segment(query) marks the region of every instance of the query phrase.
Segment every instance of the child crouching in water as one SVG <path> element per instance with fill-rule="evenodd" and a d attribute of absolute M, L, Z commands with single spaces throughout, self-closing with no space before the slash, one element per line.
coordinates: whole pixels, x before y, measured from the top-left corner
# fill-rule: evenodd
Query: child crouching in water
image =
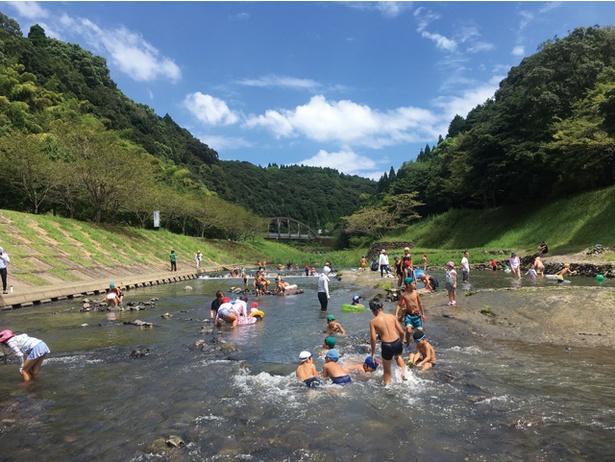
<path fill-rule="evenodd" d="M 415 330 L 413 333 L 413 338 L 417 345 L 417 353 L 411 353 L 407 364 L 412 367 L 414 366 L 424 371 L 431 369 L 436 363 L 436 357 L 434 349 L 431 344 L 427 342 L 425 334 L 422 330 Z"/>

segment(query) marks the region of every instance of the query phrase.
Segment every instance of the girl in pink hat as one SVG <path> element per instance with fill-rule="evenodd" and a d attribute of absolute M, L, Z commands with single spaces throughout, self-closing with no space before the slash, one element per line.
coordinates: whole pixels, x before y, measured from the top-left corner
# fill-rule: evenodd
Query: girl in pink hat
<path fill-rule="evenodd" d="M 50 351 L 47 345 L 42 340 L 23 334 L 16 335 L 11 330 L 4 330 L 0 332 L 0 344 L 9 346 L 14 351 L 16 356 L 20 359 L 21 363 L 19 371 L 26 382 L 38 378 L 40 368 L 46 356 Z"/>

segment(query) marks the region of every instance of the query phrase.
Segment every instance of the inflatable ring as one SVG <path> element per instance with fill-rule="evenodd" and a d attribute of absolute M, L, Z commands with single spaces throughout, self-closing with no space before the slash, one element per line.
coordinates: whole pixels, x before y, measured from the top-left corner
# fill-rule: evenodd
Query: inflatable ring
<path fill-rule="evenodd" d="M 347 304 L 342 304 L 341 307 L 342 311 L 353 312 L 358 312 L 363 311 L 365 310 L 365 306 L 361 304 L 357 305 Z"/>
<path fill-rule="evenodd" d="M 255 311 L 254 311 L 249 314 L 249 317 L 254 317 L 261 318 L 261 320 L 264 316 L 265 315 L 263 311 L 259 310 Z"/>

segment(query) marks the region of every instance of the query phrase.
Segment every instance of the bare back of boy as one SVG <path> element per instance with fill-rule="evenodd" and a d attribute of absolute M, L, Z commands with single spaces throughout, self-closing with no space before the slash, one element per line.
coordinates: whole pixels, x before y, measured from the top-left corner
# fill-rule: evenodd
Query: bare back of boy
<path fill-rule="evenodd" d="M 303 364 L 299 365 L 296 371 L 296 376 L 300 381 L 304 381 L 312 377 L 318 377 L 318 373 L 316 367 L 312 362 L 304 362 Z"/>

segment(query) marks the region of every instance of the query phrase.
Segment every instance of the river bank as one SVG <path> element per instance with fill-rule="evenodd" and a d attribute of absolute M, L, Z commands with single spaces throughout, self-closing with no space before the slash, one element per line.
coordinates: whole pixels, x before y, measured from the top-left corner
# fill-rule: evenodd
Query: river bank
<path fill-rule="evenodd" d="M 615 349 L 615 289 L 607 287 L 578 287 L 573 284 L 544 287 L 531 287 L 475 290 L 458 290 L 456 307 L 448 306 L 446 290 L 441 289 L 434 293 L 421 292 L 427 319 L 425 323 L 426 330 L 432 322 L 452 336 L 471 336 L 486 344 L 495 341 L 524 342 L 530 344 L 547 344 L 566 348 L 575 347 L 600 347 Z M 365 271 L 342 272 L 341 282 L 364 287 L 366 301 L 376 295 L 385 295 L 386 291 L 377 286 L 383 282 L 391 282 L 395 287 L 394 278 L 381 278 L 379 272 Z"/>

